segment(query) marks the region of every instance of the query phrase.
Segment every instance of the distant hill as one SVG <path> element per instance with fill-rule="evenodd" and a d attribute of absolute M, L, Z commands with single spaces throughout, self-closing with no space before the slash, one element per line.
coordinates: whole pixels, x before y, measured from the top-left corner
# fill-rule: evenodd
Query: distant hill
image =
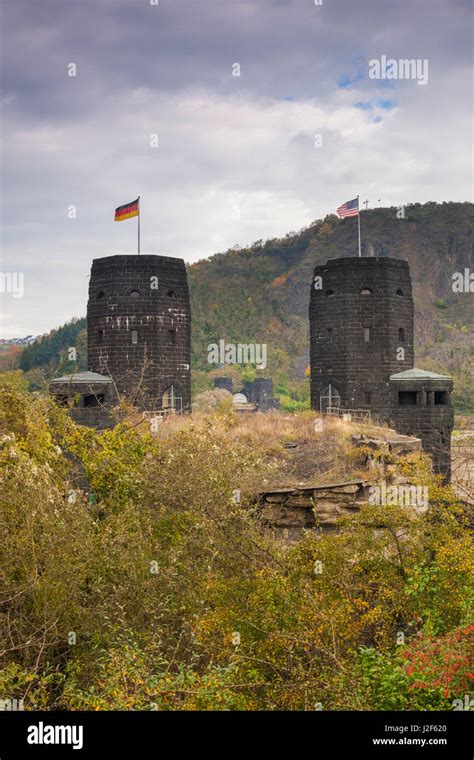
<path fill-rule="evenodd" d="M 340 219 L 331 215 L 298 232 L 289 232 L 284 238 L 255 242 L 251 246 L 220 253 L 188 266 L 193 322 L 192 348 L 194 392 L 206 389 L 216 366 L 207 364 L 207 346 L 222 339 L 238 343 L 266 343 L 268 347 L 268 367 L 263 374 L 272 376 L 278 393 L 283 399 L 283 408 L 300 408 L 308 404 L 308 382 L 304 372 L 309 363 L 308 306 L 313 268 L 331 258 L 357 255 L 357 218 Z M 474 271 L 474 205 L 469 203 L 427 203 L 407 205 L 404 219 L 397 218 L 396 207 L 363 211 L 361 215 L 362 255 L 391 256 L 407 260 L 410 264 L 415 304 L 416 363 L 419 367 L 452 374 L 456 383 L 454 398 L 457 412 L 474 413 L 474 293 L 453 293 L 452 275 L 467 268 Z M 26 371 L 42 368 L 49 374 L 73 368 L 64 360 L 69 345 L 77 348 L 79 369 L 86 367 L 86 342 L 85 319 L 74 320 L 25 348 L 20 359 L 20 367 Z M 241 376 L 250 378 L 257 373 L 250 367 L 238 368 Z"/>
<path fill-rule="evenodd" d="M 86 318 L 73 318 L 70 322 L 58 328 L 43 336 L 37 337 L 35 341 L 26 346 L 21 354 L 18 364 L 19 368 L 26 372 L 38 369 L 44 370 L 46 374 L 52 377 L 61 372 L 73 371 L 75 369 L 86 369 L 87 362 L 86 339 Z M 71 346 L 76 349 L 77 358 L 76 362 L 68 360 L 68 350 Z"/>

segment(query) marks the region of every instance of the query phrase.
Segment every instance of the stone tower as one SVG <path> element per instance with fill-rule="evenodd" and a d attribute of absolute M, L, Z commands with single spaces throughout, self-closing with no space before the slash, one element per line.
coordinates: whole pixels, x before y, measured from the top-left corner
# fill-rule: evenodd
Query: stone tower
<path fill-rule="evenodd" d="M 370 411 L 373 418 L 393 425 L 398 431 L 420 437 L 424 448 L 432 454 L 434 469 L 449 477 L 450 465 L 450 438 L 453 425 L 453 413 L 450 400 L 452 385 L 450 378 L 414 368 L 414 308 L 408 262 L 396 259 L 375 257 L 349 257 L 331 260 L 324 265 L 315 267 L 309 308 L 310 324 L 311 408 L 324 412 L 328 407 Z"/>
<path fill-rule="evenodd" d="M 191 321 L 189 295 L 184 260 L 156 255 L 115 255 L 93 260 L 90 280 L 87 313 L 88 367 L 90 371 L 111 377 L 117 390 L 140 408 L 149 410 L 172 409 L 180 412 L 190 408 L 191 400 L 190 377 L 190 328 Z"/>
<path fill-rule="evenodd" d="M 385 409 L 390 403 L 389 378 L 391 374 L 413 367 L 414 360 L 413 337 L 414 308 L 408 262 L 389 258 L 351 257 L 327 261 L 327 265 L 315 267 L 310 305 L 311 357 L 311 395 L 313 408 L 319 409 L 326 404 L 324 397 L 329 395 L 329 384 L 334 397 L 339 394 L 346 407 L 365 408 L 375 411 Z"/>

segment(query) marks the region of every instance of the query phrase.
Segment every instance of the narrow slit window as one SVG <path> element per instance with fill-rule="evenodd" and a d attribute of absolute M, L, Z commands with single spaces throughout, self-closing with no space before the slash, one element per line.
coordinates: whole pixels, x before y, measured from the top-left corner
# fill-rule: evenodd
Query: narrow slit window
<path fill-rule="evenodd" d="M 138 343 L 138 331 L 136 330 L 132 330 L 131 333 L 131 339 L 132 345 L 137 345 Z"/>
<path fill-rule="evenodd" d="M 103 329 L 99 329 L 98 332 L 98 343 L 101 344 L 103 343 L 104 337 L 104 331 Z"/>
<path fill-rule="evenodd" d="M 404 328 L 399 328 L 399 341 L 401 342 L 405 342 L 405 332 Z"/>
<path fill-rule="evenodd" d="M 173 328 L 173 330 L 169 330 L 169 341 L 171 345 L 175 345 L 176 341 L 176 332 Z"/>
<path fill-rule="evenodd" d="M 369 327 L 364 327 L 364 341 L 366 342 L 370 342 L 371 336 L 371 328 Z"/>
<path fill-rule="evenodd" d="M 364 403 L 366 404 L 370 404 L 371 402 L 371 392 L 369 391 L 365 391 L 364 394 Z"/>

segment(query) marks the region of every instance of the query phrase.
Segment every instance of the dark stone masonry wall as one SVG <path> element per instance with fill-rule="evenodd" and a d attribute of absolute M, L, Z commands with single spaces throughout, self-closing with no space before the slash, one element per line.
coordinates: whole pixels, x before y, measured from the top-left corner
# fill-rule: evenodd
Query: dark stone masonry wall
<path fill-rule="evenodd" d="M 144 409 L 160 409 L 169 402 L 170 391 L 173 387 L 173 396 L 178 399 L 177 408 L 190 408 L 191 398 L 190 375 L 190 339 L 191 319 L 188 286 L 184 260 L 154 255 L 116 255 L 93 260 L 91 272 L 87 316 L 89 370 L 111 376 L 120 392 Z"/>
<path fill-rule="evenodd" d="M 99 430 L 104 430 L 113 427 L 116 422 L 115 418 L 114 418 L 106 407 L 100 407 L 98 408 L 71 408 L 70 413 L 72 418 L 77 424 L 95 428 Z"/>
<path fill-rule="evenodd" d="M 388 258 L 351 257 L 328 261 L 326 265 L 316 267 L 311 291 L 310 314 L 311 399 L 313 408 L 319 409 L 320 401 L 330 383 L 351 408 L 384 409 L 390 404 L 389 375 L 413 367 L 414 357 L 413 322 L 414 314 L 411 281 L 407 262 Z M 404 360 L 397 359 L 398 348 L 404 348 Z"/>

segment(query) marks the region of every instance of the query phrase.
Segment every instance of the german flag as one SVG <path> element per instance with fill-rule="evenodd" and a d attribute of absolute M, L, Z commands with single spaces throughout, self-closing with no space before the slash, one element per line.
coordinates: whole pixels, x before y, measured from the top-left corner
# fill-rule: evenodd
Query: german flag
<path fill-rule="evenodd" d="M 115 217 L 114 221 L 122 221 L 139 215 L 139 197 L 134 201 L 126 204 L 119 207 L 115 209 Z"/>

